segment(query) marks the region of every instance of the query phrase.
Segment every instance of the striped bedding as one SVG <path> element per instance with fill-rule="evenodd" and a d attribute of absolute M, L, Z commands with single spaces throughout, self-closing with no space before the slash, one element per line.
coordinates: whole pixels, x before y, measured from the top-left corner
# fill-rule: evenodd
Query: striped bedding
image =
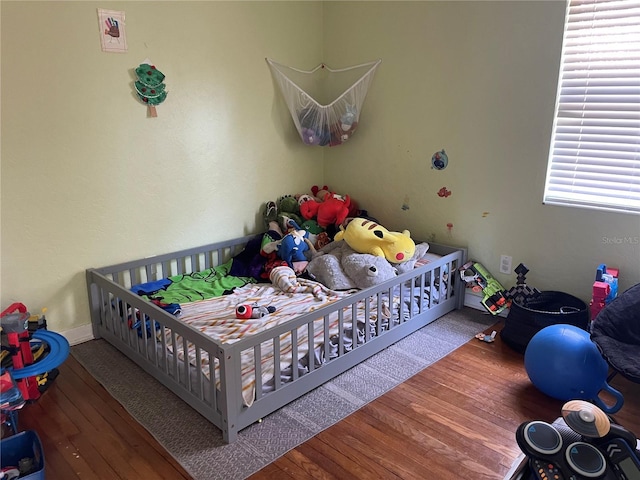
<path fill-rule="evenodd" d="M 224 343 L 233 343 L 245 337 L 259 333 L 301 315 L 315 310 L 348 296 L 350 292 L 340 292 L 327 290 L 328 296 L 317 297 L 310 293 L 301 293 L 287 294 L 271 284 L 250 284 L 238 288 L 231 294 L 191 303 L 182 304 L 181 320 L 204 333 Z M 255 397 L 255 370 L 253 349 L 242 352 L 242 372 L 243 398 L 246 405 L 250 407 Z M 260 306 L 275 306 L 275 312 L 258 319 L 238 319 L 235 315 L 235 309 L 238 304 L 257 302 Z M 273 382 L 274 368 L 274 342 L 265 342 L 262 346 L 262 384 L 267 385 Z M 281 336 L 278 356 L 281 372 L 290 371 L 294 363 L 292 357 L 292 334 L 288 333 Z M 305 325 L 297 330 L 298 354 L 300 358 L 307 358 L 309 344 L 308 337 L 309 328 Z M 314 348 L 320 347 L 324 341 L 324 319 L 314 322 Z M 336 338 L 339 334 L 339 326 L 338 313 L 334 312 L 330 317 L 330 336 Z M 351 331 L 352 313 L 350 308 L 343 311 L 343 335 Z M 188 346 L 187 354 L 190 364 L 196 366 L 197 362 L 194 348 Z M 209 359 L 207 355 L 201 355 L 201 367 L 206 376 L 209 371 Z M 175 352 L 180 360 L 184 361 L 185 355 L 180 337 Z M 375 325 L 377 308 L 370 306 L 370 325 Z M 359 319 L 364 317 L 364 304 L 360 304 L 356 314 Z"/>
<path fill-rule="evenodd" d="M 349 295 L 353 291 L 334 291 L 317 282 L 306 280 L 311 284 L 318 284 L 316 292 L 286 293 L 272 283 L 247 284 L 236 288 L 232 293 L 204 300 L 182 304 L 179 319 L 222 343 L 232 343 L 246 337 L 260 333 L 301 315 L 333 303 Z M 397 322 L 401 303 L 405 306 L 403 310 L 404 320 L 408 320 L 408 311 L 426 305 L 431 301 L 438 303 L 440 292 L 433 286 L 428 286 L 423 292 L 414 287 L 408 289 L 404 298 L 400 300 L 397 289 L 390 302 L 387 294 L 383 296 L 383 317 L 379 327 L 386 329 L 394 311 L 392 322 Z M 294 362 L 292 356 L 294 350 L 290 332 L 281 336 L 278 356 L 282 382 L 289 381 L 293 368 L 298 368 L 300 374 L 304 374 L 309 357 L 308 327 L 304 325 L 297 330 L 297 347 L 298 359 Z M 336 351 L 337 338 L 342 335 L 342 342 L 347 351 L 352 346 L 352 308 L 345 308 L 343 312 L 343 325 L 340 333 L 338 312 L 333 312 L 329 318 L 329 331 L 332 352 Z M 255 399 L 255 370 L 253 350 L 244 350 L 241 356 L 242 366 L 241 370 L 243 399 L 246 406 L 252 405 Z M 263 392 L 270 391 L 274 382 L 274 342 L 266 342 L 261 345 L 261 383 Z M 258 319 L 237 319 L 234 311 L 238 304 L 254 304 L 266 307 L 275 307 L 275 312 Z M 324 358 L 324 319 L 320 318 L 314 324 L 314 351 L 312 355 L 317 366 L 328 360 Z M 190 364 L 198 368 L 195 349 L 188 341 L 186 356 L 184 351 L 182 338 L 178 336 L 175 353 L 169 344 L 168 349 L 182 361 L 187 357 Z M 375 300 L 372 296 L 369 300 L 369 332 L 374 335 L 378 320 Z M 365 303 L 359 302 L 356 309 L 358 336 L 359 340 L 364 334 Z M 200 357 L 200 366 L 205 376 L 209 377 L 209 359 L 206 353 Z M 416 267 L 429 263 L 441 256 L 428 253 L 416 262 Z M 217 384 L 219 388 L 219 364 L 215 365 Z M 321 295 L 316 294 L 318 289 L 322 291 Z"/>

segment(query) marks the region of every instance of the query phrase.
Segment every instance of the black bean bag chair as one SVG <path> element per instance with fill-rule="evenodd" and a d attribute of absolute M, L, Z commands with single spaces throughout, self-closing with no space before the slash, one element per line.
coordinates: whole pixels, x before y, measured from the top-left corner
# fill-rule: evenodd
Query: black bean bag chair
<path fill-rule="evenodd" d="M 614 370 L 632 381 L 640 383 L 640 283 L 627 290 L 605 306 L 591 323 L 591 338 L 597 345 L 604 357 Z"/>

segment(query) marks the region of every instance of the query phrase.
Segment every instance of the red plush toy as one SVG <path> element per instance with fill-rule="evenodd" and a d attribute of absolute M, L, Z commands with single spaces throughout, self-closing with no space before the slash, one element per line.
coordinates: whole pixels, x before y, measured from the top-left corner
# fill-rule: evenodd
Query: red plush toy
<path fill-rule="evenodd" d="M 331 192 L 326 192 L 321 203 L 314 200 L 307 201 L 300 205 L 301 215 L 308 220 L 316 218 L 317 224 L 324 228 L 332 224 L 338 225 L 342 224 L 349 214 L 349 209 L 351 202 L 349 195 L 342 196 Z"/>
<path fill-rule="evenodd" d="M 311 187 L 311 192 L 315 200 L 319 202 L 323 201 L 323 199 L 326 193 L 329 193 L 329 187 L 325 185 L 322 187 L 315 185 Z"/>
<path fill-rule="evenodd" d="M 352 136 L 356 129 L 358 124 L 359 123 L 355 122 L 351 124 L 332 125 L 330 129 L 330 146 L 336 146 L 341 144 L 345 142 Z"/>

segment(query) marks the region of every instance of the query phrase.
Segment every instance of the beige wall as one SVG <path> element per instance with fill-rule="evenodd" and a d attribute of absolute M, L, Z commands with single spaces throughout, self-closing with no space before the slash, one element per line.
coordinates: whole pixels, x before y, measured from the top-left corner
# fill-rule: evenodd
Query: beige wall
<path fill-rule="evenodd" d="M 303 190 L 323 180 L 322 149 L 308 149 L 296 136 L 290 116 L 275 89 L 265 57 L 309 68 L 322 61 L 322 7 L 320 2 L 2 2 L 2 268 L 1 301 L 3 308 L 15 300 L 25 303 L 34 313 L 47 306 L 50 327 L 60 332 L 89 322 L 84 269 L 243 235 L 261 228 L 260 204 L 287 192 Z M 148 57 L 166 76 L 167 100 L 158 107 L 158 118 L 146 118 L 146 108 L 133 97 L 132 70 Z M 103 53 L 100 47 L 97 7 L 125 11 L 129 50 L 127 54 Z"/>
<path fill-rule="evenodd" d="M 395 229 L 409 228 L 414 236 L 468 247 L 470 256 L 484 264 L 508 289 L 516 283 L 516 275 L 499 274 L 500 254 L 512 255 L 514 268 L 522 261 L 530 270 L 526 283 L 541 289 L 566 291 L 588 301 L 597 266 L 601 263 L 621 268 L 621 290 L 640 282 L 640 216 L 542 205 L 542 200 L 560 59 L 565 3 L 561 1 L 451 2 L 324 2 L 325 46 L 326 63 L 339 66 L 376 58 L 383 59 L 364 106 L 358 133 L 347 143 L 325 155 L 325 182 L 332 188 L 350 193 L 367 206 L 385 226 Z M 441 172 L 431 169 L 431 155 L 444 148 L 449 157 L 449 167 Z M 453 193 L 445 199 L 436 194 L 444 186 Z M 454 224 L 450 234 L 446 224 Z M 406 201 L 410 209 L 401 209 Z"/>
<path fill-rule="evenodd" d="M 260 227 L 259 207 L 266 200 L 323 182 L 340 192 L 349 193 L 391 229 L 411 228 L 414 236 L 464 246 L 508 287 L 516 278 L 497 273 L 500 253 L 529 266 L 528 283 L 541 289 L 566 291 L 588 300 L 596 265 L 604 263 L 622 268 L 622 287 L 640 282 L 640 245 L 625 242 L 640 236 L 640 217 L 541 205 L 554 102 L 565 3 L 561 2 L 108 2 L 0 2 L 2 48 L 1 307 L 22 300 L 33 312 L 47 306 L 50 328 L 62 332 L 89 323 L 84 269 L 243 235 Z M 264 61 L 265 57 L 308 69 L 324 60 L 335 68 L 383 58 L 364 106 L 358 133 L 340 148 L 308 148 L 297 139 L 290 119 Z M 146 118 L 145 108 L 134 99 L 131 70 L 148 57 L 165 73 L 169 96 L 155 119 Z M 96 7 L 126 11 L 129 52 L 123 55 L 100 52 Z M 450 166 L 440 173 L 429 168 L 432 153 L 443 148 L 449 153 Z M 446 200 L 435 194 L 443 185 L 453 192 Z"/>

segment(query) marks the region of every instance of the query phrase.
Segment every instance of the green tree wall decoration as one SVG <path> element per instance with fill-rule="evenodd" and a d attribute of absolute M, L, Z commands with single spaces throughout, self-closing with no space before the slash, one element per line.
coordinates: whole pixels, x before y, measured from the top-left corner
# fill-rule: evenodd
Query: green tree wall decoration
<path fill-rule="evenodd" d="M 151 117 L 157 117 L 157 112 L 155 107 L 163 102 L 167 96 L 164 83 L 165 75 L 153 65 L 146 63 L 141 63 L 135 70 L 137 79 L 134 83 L 135 89 L 141 102 L 148 106 L 149 113 Z"/>

